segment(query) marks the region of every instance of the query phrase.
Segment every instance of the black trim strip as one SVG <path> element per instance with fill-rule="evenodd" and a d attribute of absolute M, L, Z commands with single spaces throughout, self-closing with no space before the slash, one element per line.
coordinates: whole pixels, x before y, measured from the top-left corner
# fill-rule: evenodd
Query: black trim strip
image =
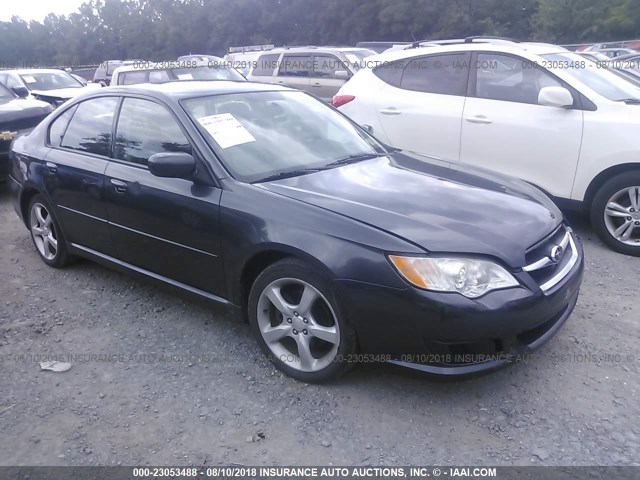
<path fill-rule="evenodd" d="M 182 244 L 175 242 L 159 237 L 143 232 L 118 224 L 111 222 L 107 222 L 112 226 L 120 228 L 136 234 L 142 235 L 152 239 L 161 241 L 176 246 L 180 247 L 202 254 L 210 256 L 214 258 L 218 258 L 218 255 L 208 252 L 204 251 Z"/>
<path fill-rule="evenodd" d="M 109 225 L 123 229 L 133 233 L 141 235 L 176 246 L 198 253 L 206 255 L 214 258 L 218 258 L 218 255 L 175 242 L 159 237 L 127 227 L 106 220 L 65 206 L 58 205 L 58 207 L 76 214 L 78 214 Z"/>

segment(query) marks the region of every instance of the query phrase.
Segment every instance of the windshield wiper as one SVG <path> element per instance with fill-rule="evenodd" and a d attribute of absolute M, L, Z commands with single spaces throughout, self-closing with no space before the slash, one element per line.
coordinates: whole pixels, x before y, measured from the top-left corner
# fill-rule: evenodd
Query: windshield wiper
<path fill-rule="evenodd" d="M 326 165 L 323 169 L 333 168 L 334 167 L 358 162 L 372 159 L 382 157 L 389 156 L 385 153 L 368 153 L 364 154 L 351 155 L 337 160 Z"/>
<path fill-rule="evenodd" d="M 634 98 L 630 98 L 628 99 L 622 99 L 617 101 L 622 102 L 623 102 L 630 105 L 640 105 L 640 99 Z"/>
<path fill-rule="evenodd" d="M 291 171 L 287 171 L 274 174 L 261 179 L 254 183 L 260 183 L 300 176 L 321 171 L 321 169 L 317 168 L 309 168 L 307 169 L 300 169 Z"/>

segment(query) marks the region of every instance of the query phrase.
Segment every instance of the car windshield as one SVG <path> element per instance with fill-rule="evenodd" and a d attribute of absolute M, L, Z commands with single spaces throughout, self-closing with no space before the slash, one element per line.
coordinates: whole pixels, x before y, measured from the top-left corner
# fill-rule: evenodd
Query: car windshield
<path fill-rule="evenodd" d="M 370 136 L 324 103 L 303 92 L 277 91 L 209 96 L 189 99 L 182 102 L 184 108 L 205 135 L 230 173 L 239 180 L 250 183 L 273 177 L 309 173 L 322 168 L 329 168 L 342 162 L 357 161 L 374 156 L 387 154 L 384 148 Z"/>
<path fill-rule="evenodd" d="M 45 91 L 58 89 L 71 88 L 82 88 L 83 86 L 80 82 L 67 73 L 62 71 L 58 72 L 33 72 L 20 74 L 21 79 L 29 90 Z"/>
<path fill-rule="evenodd" d="M 202 81 L 217 80 L 240 81 L 244 81 L 246 80 L 240 73 L 233 69 L 220 66 L 201 66 L 196 67 L 177 69 L 171 69 L 172 72 L 178 80 L 195 80 Z"/>
<path fill-rule="evenodd" d="M 351 65 L 355 67 L 355 69 L 360 69 L 363 65 L 362 60 L 368 57 L 376 54 L 376 52 L 372 50 L 356 50 L 352 51 L 347 51 L 343 53 Z"/>
<path fill-rule="evenodd" d="M 3 99 L 11 99 L 16 97 L 6 86 L 1 83 L 0 84 L 0 98 Z"/>
<path fill-rule="evenodd" d="M 558 62 L 561 70 L 567 72 L 579 81 L 599 94 L 613 101 L 634 100 L 640 100 L 640 88 L 616 74 L 603 68 L 597 63 L 586 60 L 586 66 L 582 67 L 581 64 L 585 61 L 584 57 L 570 53 L 564 54 L 554 54 L 542 55 L 545 59 L 551 62 Z M 549 69 L 553 71 L 554 67 Z"/>

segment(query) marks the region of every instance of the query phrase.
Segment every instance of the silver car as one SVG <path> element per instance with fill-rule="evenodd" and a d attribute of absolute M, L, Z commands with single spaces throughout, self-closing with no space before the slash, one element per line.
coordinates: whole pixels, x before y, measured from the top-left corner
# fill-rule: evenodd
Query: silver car
<path fill-rule="evenodd" d="M 266 52 L 259 56 L 249 73 L 248 80 L 253 81 L 279 84 L 309 92 L 326 101 L 330 101 L 340 89 L 363 65 L 366 58 L 376 54 L 373 50 L 361 48 L 347 47 L 291 47 L 274 49 Z"/>

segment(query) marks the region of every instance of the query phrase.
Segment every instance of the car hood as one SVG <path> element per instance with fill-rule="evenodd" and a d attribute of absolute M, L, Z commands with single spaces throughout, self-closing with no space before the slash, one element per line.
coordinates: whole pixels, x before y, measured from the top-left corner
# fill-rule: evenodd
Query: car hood
<path fill-rule="evenodd" d="M 51 112 L 51 106 L 44 102 L 32 99 L 12 98 L 7 99 L 0 99 L 0 130 L 15 129 L 20 129 L 25 120 L 34 119 L 35 117 L 39 121 Z"/>
<path fill-rule="evenodd" d="M 87 87 L 80 87 L 78 88 L 69 88 L 46 90 L 31 90 L 31 94 L 35 96 L 60 99 L 67 100 L 73 98 L 87 91 Z"/>
<path fill-rule="evenodd" d="M 402 238 L 430 252 L 493 256 L 513 267 L 524 266 L 526 251 L 555 230 L 562 221 L 562 214 L 548 197 L 536 188 L 522 181 L 481 169 L 464 167 L 415 154 L 397 152 L 391 155 L 306 175 L 258 184 L 260 188 L 335 212 Z"/>

